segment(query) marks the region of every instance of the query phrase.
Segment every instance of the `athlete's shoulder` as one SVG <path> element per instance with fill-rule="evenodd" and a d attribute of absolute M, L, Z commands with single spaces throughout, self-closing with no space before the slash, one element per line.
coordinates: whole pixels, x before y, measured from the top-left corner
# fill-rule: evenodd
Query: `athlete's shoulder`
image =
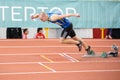
<path fill-rule="evenodd" d="M 52 13 L 47 13 L 47 14 L 49 17 L 54 16 L 58 16 L 60 14 Z"/>
<path fill-rule="evenodd" d="M 50 16 L 54 15 L 54 13 L 47 13 L 48 16 Z"/>
<path fill-rule="evenodd" d="M 49 22 L 50 20 L 51 22 L 56 21 L 56 18 L 60 15 L 53 13 L 47 13 L 49 18 Z"/>

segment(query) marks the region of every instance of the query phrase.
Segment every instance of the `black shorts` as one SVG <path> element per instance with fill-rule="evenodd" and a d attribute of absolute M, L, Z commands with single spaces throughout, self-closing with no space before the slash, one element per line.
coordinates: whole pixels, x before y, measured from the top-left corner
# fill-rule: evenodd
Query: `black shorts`
<path fill-rule="evenodd" d="M 76 37 L 76 34 L 74 30 L 73 31 L 73 27 L 72 22 L 66 29 L 65 27 L 61 34 L 62 39 L 63 38 L 67 38 L 69 35 L 72 39 L 75 35 Z"/>

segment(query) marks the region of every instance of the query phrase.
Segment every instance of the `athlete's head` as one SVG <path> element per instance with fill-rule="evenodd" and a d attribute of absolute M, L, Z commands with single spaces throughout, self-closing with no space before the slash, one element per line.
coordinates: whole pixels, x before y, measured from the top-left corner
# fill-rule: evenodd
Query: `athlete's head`
<path fill-rule="evenodd" d="M 44 22 L 48 20 L 48 15 L 46 13 L 42 12 L 39 14 L 39 19 Z"/>

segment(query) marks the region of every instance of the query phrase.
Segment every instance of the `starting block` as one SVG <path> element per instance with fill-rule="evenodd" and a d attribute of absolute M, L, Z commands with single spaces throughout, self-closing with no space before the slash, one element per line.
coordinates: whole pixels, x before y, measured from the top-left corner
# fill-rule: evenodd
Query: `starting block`
<path fill-rule="evenodd" d="M 86 54 L 82 56 L 88 58 L 92 57 L 90 58 L 97 57 L 105 58 L 110 57 L 117 57 L 118 55 L 118 47 L 116 45 L 112 45 L 112 47 L 113 51 L 109 52 L 102 52 L 101 54 L 97 54 L 92 50 L 91 49 L 90 54 Z"/>
<path fill-rule="evenodd" d="M 96 54 L 92 49 L 90 53 L 91 54 L 87 54 L 83 55 L 83 57 L 90 58 L 96 57 L 107 58 L 108 56 L 109 55 L 105 52 L 100 53 L 102 54 Z"/>
<path fill-rule="evenodd" d="M 113 47 L 111 47 L 114 52 L 118 52 L 119 51 L 118 46 L 117 47 L 114 43 L 112 46 Z"/>

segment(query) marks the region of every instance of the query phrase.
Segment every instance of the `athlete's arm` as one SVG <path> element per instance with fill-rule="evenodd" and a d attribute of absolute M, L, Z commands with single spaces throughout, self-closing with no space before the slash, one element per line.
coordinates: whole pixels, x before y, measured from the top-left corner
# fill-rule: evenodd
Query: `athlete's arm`
<path fill-rule="evenodd" d="M 62 15 L 55 15 L 51 16 L 50 20 L 51 18 L 51 21 L 55 21 L 63 18 L 75 16 L 73 17 L 80 17 L 80 15 L 78 14 L 64 14 Z"/>
<path fill-rule="evenodd" d="M 31 18 L 32 19 L 38 18 L 39 16 L 39 14 L 34 14 L 36 15 L 32 15 Z"/>

